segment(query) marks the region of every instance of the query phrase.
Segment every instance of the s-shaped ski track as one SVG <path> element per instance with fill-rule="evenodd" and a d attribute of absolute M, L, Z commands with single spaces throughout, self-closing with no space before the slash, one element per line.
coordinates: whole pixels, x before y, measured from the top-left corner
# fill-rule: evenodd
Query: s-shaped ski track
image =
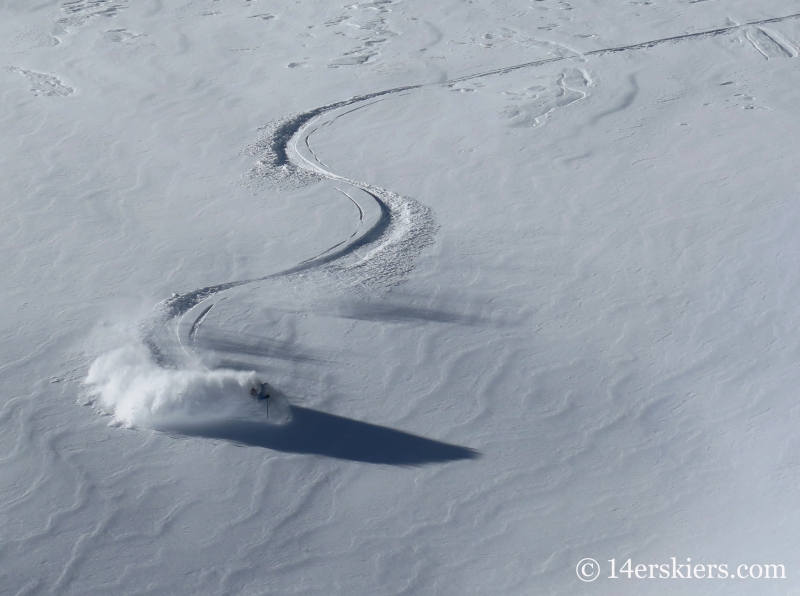
<path fill-rule="evenodd" d="M 375 284 L 390 286 L 400 282 L 413 266 L 413 261 L 423 248 L 431 244 L 438 227 L 429 208 L 414 200 L 370 184 L 350 179 L 331 172 L 312 150 L 309 138 L 316 131 L 341 117 L 391 96 L 422 89 L 500 75 L 562 61 L 623 52 L 647 50 L 661 45 L 687 42 L 725 35 L 747 28 L 800 18 L 800 12 L 789 15 L 631 44 L 527 62 L 432 83 L 404 86 L 358 96 L 281 118 L 268 125 L 268 131 L 253 148 L 259 159 L 251 174 L 251 178 L 269 180 L 277 185 L 298 186 L 326 179 L 351 187 L 351 192 L 336 188 L 354 203 L 359 212 L 359 226 L 349 238 L 294 267 L 264 277 L 223 283 L 172 296 L 157 305 L 154 315 L 142 329 L 142 338 L 160 366 L 175 367 L 178 363 L 167 345 L 173 336 L 183 352 L 189 357 L 199 326 L 215 304 L 205 305 L 207 301 L 225 291 L 245 285 L 327 267 L 357 284 Z M 353 196 L 356 192 L 370 202 L 371 206 L 360 204 Z M 374 213 L 372 224 L 364 225 L 368 213 Z M 167 328 L 177 319 L 175 336 Z M 357 250 L 362 255 L 352 259 Z"/>

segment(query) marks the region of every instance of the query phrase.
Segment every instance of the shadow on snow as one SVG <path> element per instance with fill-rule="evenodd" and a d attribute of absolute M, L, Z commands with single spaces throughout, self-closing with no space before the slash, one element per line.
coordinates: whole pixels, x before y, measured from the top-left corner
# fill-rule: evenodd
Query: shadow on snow
<path fill-rule="evenodd" d="M 281 452 L 317 455 L 358 462 L 404 466 L 415 466 L 478 458 L 480 453 L 472 449 L 429 439 L 394 429 L 292 405 L 292 420 L 284 426 L 245 421 L 229 421 L 193 426 L 170 427 L 161 430 L 192 436 L 227 440 L 246 446 L 266 448 Z"/>

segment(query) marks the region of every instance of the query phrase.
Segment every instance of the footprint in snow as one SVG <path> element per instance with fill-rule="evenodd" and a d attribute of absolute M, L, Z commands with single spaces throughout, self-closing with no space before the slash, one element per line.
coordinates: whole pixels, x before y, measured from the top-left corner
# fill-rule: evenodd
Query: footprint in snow
<path fill-rule="evenodd" d="M 18 73 L 27 78 L 31 84 L 30 89 L 35 95 L 56 96 L 68 96 L 74 92 L 73 88 L 63 85 L 59 79 L 54 76 L 27 70 L 16 67 L 11 67 L 10 70 Z"/>

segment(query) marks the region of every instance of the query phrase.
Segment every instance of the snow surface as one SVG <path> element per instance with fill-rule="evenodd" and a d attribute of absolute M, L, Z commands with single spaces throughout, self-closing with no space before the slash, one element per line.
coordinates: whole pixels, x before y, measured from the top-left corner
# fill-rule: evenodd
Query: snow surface
<path fill-rule="evenodd" d="M 0 594 L 526 595 L 531 594 L 798 594 L 798 406 L 800 307 L 798 182 L 800 4 L 792 0 L 444 0 L 382 0 L 349 4 L 271 0 L 6 0 L 0 3 L 0 154 L 2 161 L 0 376 Z M 787 580 L 615 580 L 579 581 L 574 568 L 583 557 L 639 563 L 784 564 Z M 246 392 L 263 379 L 275 388 L 270 414 Z"/>

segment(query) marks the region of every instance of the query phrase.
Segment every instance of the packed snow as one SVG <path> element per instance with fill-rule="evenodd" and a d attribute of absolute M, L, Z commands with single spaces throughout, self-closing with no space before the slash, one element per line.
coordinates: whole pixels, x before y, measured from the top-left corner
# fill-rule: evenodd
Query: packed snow
<path fill-rule="evenodd" d="M 0 594 L 470 595 L 590 594 L 800 594 L 797 576 L 798 405 L 800 337 L 797 141 L 800 131 L 800 8 L 794 0 L 444 0 L 380 0 L 350 4 L 272 0 L 7 0 L 0 3 L 0 154 L 2 158 L 0 405 Z"/>

